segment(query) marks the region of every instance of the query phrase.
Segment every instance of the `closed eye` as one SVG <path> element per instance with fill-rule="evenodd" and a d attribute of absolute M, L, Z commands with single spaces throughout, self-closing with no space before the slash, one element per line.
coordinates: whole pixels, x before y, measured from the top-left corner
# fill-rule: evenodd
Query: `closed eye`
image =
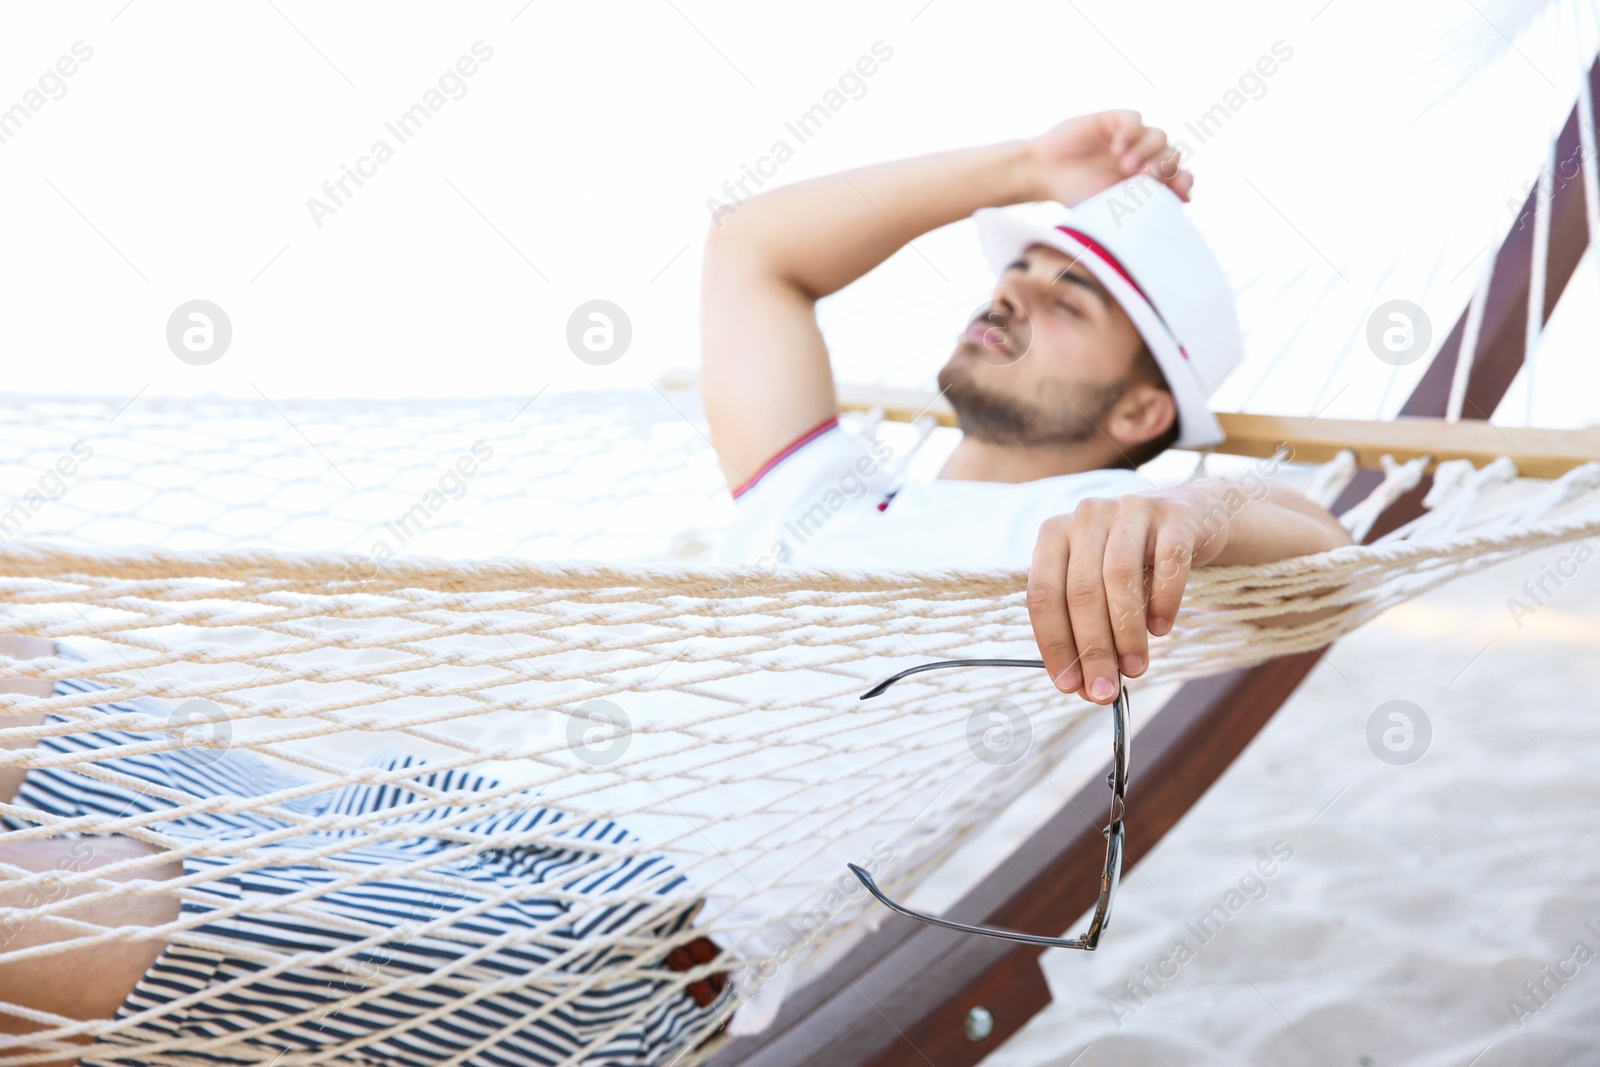
<path fill-rule="evenodd" d="M 1074 306 L 1064 301 L 1056 300 L 1055 304 L 1065 310 L 1069 313 L 1076 317 L 1083 317 L 1082 312 Z"/>

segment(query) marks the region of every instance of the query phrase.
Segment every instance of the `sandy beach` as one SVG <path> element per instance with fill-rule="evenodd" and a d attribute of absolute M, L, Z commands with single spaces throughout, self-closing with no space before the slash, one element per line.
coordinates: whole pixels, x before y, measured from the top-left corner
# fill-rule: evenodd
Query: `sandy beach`
<path fill-rule="evenodd" d="M 1240 1064 L 1384 1067 L 1511 1067 L 1600 1064 L 1600 720 L 1600 564 L 1591 556 L 1536 606 L 1521 589 L 1574 550 L 1570 547 L 1534 554 L 1473 575 L 1394 609 L 1336 646 L 1217 785 L 1123 882 L 1113 923 L 1097 953 L 1047 952 L 1043 964 L 1056 1002 L 986 1062 L 987 1067 L 1118 1067 Z M 1382 704 L 1404 700 L 1420 709 L 1432 730 L 1420 760 L 1387 763 L 1368 744 L 1368 721 Z M 1412 750 L 1423 747 L 1419 716 L 1413 715 Z M 1507 607 L 1514 596 L 1532 613 Z"/>

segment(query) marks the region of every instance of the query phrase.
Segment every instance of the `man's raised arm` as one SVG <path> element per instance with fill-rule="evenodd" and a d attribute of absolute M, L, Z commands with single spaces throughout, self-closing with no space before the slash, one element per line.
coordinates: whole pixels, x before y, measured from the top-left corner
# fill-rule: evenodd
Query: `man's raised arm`
<path fill-rule="evenodd" d="M 915 237 L 973 214 L 979 208 L 1050 199 L 1071 205 L 1143 169 L 1186 196 L 1192 177 L 1179 169 L 1159 130 L 1147 130 L 1136 111 L 1112 111 L 1065 121 L 1038 137 L 950 151 L 868 166 L 768 190 L 749 199 L 707 234 L 702 281 L 702 391 L 712 437 L 730 486 L 740 486 L 785 447 L 838 413 L 828 353 L 814 317 L 814 302 L 858 279 Z"/>

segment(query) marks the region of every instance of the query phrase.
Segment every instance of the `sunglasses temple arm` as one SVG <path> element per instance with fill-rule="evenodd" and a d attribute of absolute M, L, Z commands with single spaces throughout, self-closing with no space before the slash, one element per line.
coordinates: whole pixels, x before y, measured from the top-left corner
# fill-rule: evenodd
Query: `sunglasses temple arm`
<path fill-rule="evenodd" d="M 1034 935 L 995 928 L 974 926 L 950 921 L 905 907 L 891 899 L 878 888 L 870 874 L 858 865 L 850 863 L 848 867 L 876 899 L 891 910 L 921 922 L 965 933 L 980 935 L 1032 945 L 1093 951 L 1099 939 L 1099 931 L 1103 923 L 1099 914 L 1105 904 L 1098 908 L 1089 933 L 1079 938 L 1065 938 Z"/>
<path fill-rule="evenodd" d="M 858 699 L 866 700 L 880 695 L 897 682 L 913 675 L 927 671 L 957 667 L 984 666 L 1019 667 L 1042 669 L 1046 664 L 1041 660 L 1005 659 L 962 659 L 929 663 L 909 668 L 889 677 L 862 694 Z"/>

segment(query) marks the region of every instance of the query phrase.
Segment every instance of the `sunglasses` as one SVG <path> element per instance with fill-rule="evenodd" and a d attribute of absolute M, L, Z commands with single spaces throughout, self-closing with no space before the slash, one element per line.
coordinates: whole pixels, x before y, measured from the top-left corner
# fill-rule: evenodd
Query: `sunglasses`
<path fill-rule="evenodd" d="M 881 891 L 868 871 L 853 863 L 847 864 L 849 869 L 879 902 L 896 912 L 922 922 L 958 931 L 1033 945 L 1094 951 L 1108 923 L 1122 868 L 1125 839 L 1124 821 L 1125 793 L 1129 775 L 1130 743 L 1130 710 L 1128 692 L 1119 675 L 1119 693 L 1112 705 L 1112 769 L 1107 779 L 1112 793 L 1109 822 L 1101 832 L 1108 842 L 1098 901 L 1088 927 L 1081 936 L 1074 938 L 1050 937 L 958 923 L 911 909 L 891 899 Z M 886 679 L 870 689 L 858 699 L 876 698 L 902 679 L 927 671 L 963 667 L 1018 667 L 1043 669 L 1043 660 L 991 659 L 961 659 L 934 662 L 910 668 Z"/>

